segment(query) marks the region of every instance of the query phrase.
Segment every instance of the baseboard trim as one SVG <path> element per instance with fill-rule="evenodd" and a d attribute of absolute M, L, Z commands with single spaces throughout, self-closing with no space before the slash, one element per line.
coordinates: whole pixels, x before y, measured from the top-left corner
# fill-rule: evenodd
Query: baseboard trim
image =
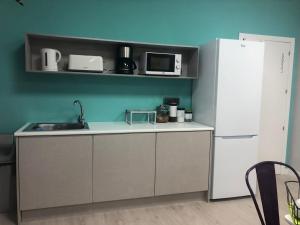
<path fill-rule="evenodd" d="M 53 218 L 74 216 L 75 217 L 97 212 L 106 212 L 114 210 L 127 209 L 143 207 L 150 207 L 160 205 L 165 205 L 169 204 L 180 203 L 190 201 L 207 201 L 207 191 L 202 192 L 195 192 L 191 193 L 177 194 L 161 196 L 144 198 L 114 201 L 98 203 L 93 203 L 81 205 L 71 206 L 57 207 L 53 208 L 41 209 L 22 211 L 22 222 L 27 222 L 37 220 Z"/>

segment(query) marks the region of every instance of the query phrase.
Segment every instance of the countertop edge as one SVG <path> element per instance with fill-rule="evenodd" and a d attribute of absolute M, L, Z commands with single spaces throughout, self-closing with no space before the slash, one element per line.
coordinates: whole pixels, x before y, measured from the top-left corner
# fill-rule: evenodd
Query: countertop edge
<path fill-rule="evenodd" d="M 149 133 L 172 132 L 177 132 L 200 131 L 213 131 L 214 129 L 213 127 L 207 126 L 203 124 L 195 122 L 188 122 L 183 124 L 179 123 L 163 124 L 158 124 L 154 125 L 146 124 L 129 125 L 124 122 L 89 122 L 90 130 L 81 130 L 59 131 L 37 131 L 27 132 L 29 131 L 24 132 L 23 129 L 29 125 L 29 123 L 27 123 L 15 132 L 14 135 L 16 137 L 41 136 L 57 136 L 80 135 L 86 135 L 109 134 L 114 134 L 135 133 Z"/>

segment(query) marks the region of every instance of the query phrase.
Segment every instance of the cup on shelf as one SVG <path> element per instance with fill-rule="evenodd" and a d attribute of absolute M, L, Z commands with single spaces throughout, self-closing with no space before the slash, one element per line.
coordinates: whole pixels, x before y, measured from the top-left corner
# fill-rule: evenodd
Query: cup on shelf
<path fill-rule="evenodd" d="M 45 71 L 58 71 L 58 63 L 61 59 L 61 55 L 60 51 L 59 51 L 55 49 L 48 48 L 44 48 L 42 49 L 41 50 L 41 56 L 42 70 Z"/>

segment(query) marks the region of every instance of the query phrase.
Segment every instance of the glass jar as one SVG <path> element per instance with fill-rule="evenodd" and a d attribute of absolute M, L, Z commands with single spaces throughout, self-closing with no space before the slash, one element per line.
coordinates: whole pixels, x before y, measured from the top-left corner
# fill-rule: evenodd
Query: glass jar
<path fill-rule="evenodd" d="M 166 105 L 161 105 L 156 108 L 157 113 L 156 120 L 157 123 L 165 123 L 169 121 L 169 117 L 168 106 Z"/>
<path fill-rule="evenodd" d="M 186 110 L 185 111 L 185 122 L 192 122 L 193 117 L 192 112 L 192 110 L 188 109 Z"/>

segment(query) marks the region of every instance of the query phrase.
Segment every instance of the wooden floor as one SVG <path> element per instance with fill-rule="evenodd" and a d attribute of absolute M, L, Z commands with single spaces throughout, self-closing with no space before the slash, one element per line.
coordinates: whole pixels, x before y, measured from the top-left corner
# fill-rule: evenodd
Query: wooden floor
<path fill-rule="evenodd" d="M 146 203 L 139 202 L 128 205 L 105 207 L 97 207 L 87 210 L 84 209 L 61 214 L 57 214 L 53 213 L 46 216 L 44 215 L 34 219 L 29 219 L 23 223 L 26 225 L 260 225 L 252 200 L 249 198 L 244 198 L 221 201 L 216 201 L 208 203 L 203 196 L 196 198 L 166 199 L 158 202 L 154 201 Z M 287 212 L 286 201 L 286 195 L 283 183 L 288 178 L 283 176 L 279 176 L 278 183 L 279 202 L 281 210 L 280 214 L 282 218 Z M 10 225 L 15 224 L 15 220 L 13 216 L 0 214 L 0 225 Z M 282 219 L 282 225 L 287 223 Z"/>

